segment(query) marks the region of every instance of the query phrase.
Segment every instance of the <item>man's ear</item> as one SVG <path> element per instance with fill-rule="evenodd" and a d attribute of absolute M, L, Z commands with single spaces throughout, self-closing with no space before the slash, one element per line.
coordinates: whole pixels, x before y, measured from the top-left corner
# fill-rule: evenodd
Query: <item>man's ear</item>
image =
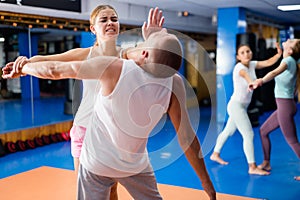
<path fill-rule="evenodd" d="M 144 65 L 144 63 L 145 65 L 147 61 L 146 61 L 148 57 L 148 55 L 149 55 L 147 51 L 143 50 L 136 60 L 135 59 L 136 64 L 138 64 L 140 66 Z"/>
<path fill-rule="evenodd" d="M 149 52 L 145 50 L 143 50 L 142 53 L 142 57 L 147 58 L 149 57 Z"/>

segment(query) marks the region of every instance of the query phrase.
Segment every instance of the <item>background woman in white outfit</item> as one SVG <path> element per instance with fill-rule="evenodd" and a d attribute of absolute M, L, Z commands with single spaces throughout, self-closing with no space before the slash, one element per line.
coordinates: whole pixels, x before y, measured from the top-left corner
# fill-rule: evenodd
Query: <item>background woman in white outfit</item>
<path fill-rule="evenodd" d="M 254 146 L 253 141 L 254 135 L 251 123 L 247 113 L 247 108 L 251 100 L 253 91 L 248 91 L 248 84 L 256 79 L 255 69 L 259 69 L 265 67 L 275 64 L 277 60 L 281 57 L 282 51 L 277 43 L 277 54 L 271 58 L 267 60 L 263 61 L 251 61 L 253 55 L 251 50 L 248 45 L 243 44 L 238 47 L 236 57 L 239 62 L 235 65 L 233 72 L 233 86 L 234 90 L 227 107 L 227 111 L 229 116 L 227 123 L 223 131 L 219 134 L 214 151 L 210 158 L 212 160 L 224 165 L 228 164 L 228 162 L 224 161 L 220 156 L 221 149 L 228 138 L 235 133 L 236 129 L 241 133 L 243 140 L 243 148 L 249 167 L 248 174 L 268 175 L 269 172 L 258 168 L 255 161 L 254 150 Z"/>

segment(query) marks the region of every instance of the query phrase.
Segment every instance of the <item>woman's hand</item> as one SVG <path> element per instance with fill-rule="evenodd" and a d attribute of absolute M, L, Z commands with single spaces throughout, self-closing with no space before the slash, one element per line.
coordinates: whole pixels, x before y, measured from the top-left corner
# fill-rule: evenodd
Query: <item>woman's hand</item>
<path fill-rule="evenodd" d="M 257 79 L 254 81 L 248 84 L 248 91 L 252 91 L 260 86 L 264 85 L 263 84 L 263 80 L 264 79 L 260 78 L 258 79 Z"/>
<path fill-rule="evenodd" d="M 155 9 L 151 8 L 149 12 L 148 18 L 148 22 L 144 22 L 143 26 L 142 27 L 142 34 L 145 41 L 149 36 L 150 35 L 154 32 L 160 31 L 162 28 L 164 21 L 164 15 L 163 17 L 162 12 L 157 6 Z"/>
<path fill-rule="evenodd" d="M 2 73 L 2 78 L 6 79 L 13 78 L 17 78 L 21 76 L 26 75 L 22 73 L 22 70 L 23 66 L 29 62 L 29 59 L 27 57 L 23 56 L 19 56 L 14 62 L 10 62 L 6 64 L 6 66 L 2 69 L 3 75 Z"/>

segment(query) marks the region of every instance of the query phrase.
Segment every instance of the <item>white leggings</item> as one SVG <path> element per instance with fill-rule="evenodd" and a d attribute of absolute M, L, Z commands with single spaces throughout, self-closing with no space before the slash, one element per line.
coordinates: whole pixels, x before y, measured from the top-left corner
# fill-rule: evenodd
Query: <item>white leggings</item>
<path fill-rule="evenodd" d="M 254 136 L 254 135 L 251 123 L 248 116 L 247 111 L 248 104 L 246 105 L 236 101 L 230 100 L 227 107 L 227 111 L 229 116 L 229 118 L 226 125 L 224 129 L 219 135 L 217 139 L 216 145 L 214 149 L 214 152 L 220 153 L 221 150 L 224 144 L 228 138 L 234 134 L 237 129 L 241 134 L 243 139 L 243 147 L 246 158 L 248 163 L 255 163 L 254 148 L 253 140 Z"/>

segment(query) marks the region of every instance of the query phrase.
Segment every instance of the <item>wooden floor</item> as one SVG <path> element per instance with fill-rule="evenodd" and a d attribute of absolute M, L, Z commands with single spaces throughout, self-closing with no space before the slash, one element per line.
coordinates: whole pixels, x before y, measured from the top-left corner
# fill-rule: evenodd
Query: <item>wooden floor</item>
<path fill-rule="evenodd" d="M 73 172 L 75 171 L 43 166 L 45 167 L 42 167 L 9 177 L 0 180 L 0 196 L 2 200 L 76 200 L 76 178 Z M 162 184 L 158 184 L 159 190 L 164 200 L 186 200 L 184 199 L 193 200 L 208 200 L 207 196 L 203 190 L 199 190 L 181 187 Z M 225 194 L 218 193 L 217 200 L 253 200 L 253 198 L 249 198 Z M 125 189 L 119 184 L 118 190 L 119 200 L 132 200 L 132 198 Z"/>

